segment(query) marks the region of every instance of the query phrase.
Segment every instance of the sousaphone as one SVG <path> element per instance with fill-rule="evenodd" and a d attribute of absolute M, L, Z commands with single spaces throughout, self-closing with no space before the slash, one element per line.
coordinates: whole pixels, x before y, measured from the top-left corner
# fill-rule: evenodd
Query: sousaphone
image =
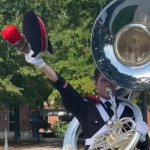
<path fill-rule="evenodd" d="M 128 89 L 141 90 L 150 88 L 150 29 L 150 10 L 149 8 L 150 4 L 150 0 L 116 0 L 111 3 L 101 12 L 97 18 L 93 27 L 92 34 L 92 50 L 94 59 L 97 66 L 102 73 L 110 80 L 121 87 L 124 87 Z"/>
<path fill-rule="evenodd" d="M 101 11 L 96 20 L 93 27 L 92 32 L 92 51 L 95 63 L 97 67 L 104 75 L 104 76 L 117 85 L 124 88 L 129 94 L 123 102 L 134 110 L 138 113 L 138 117 L 134 121 L 127 118 L 114 121 L 112 126 L 110 122 L 110 129 L 109 133 L 105 133 L 97 137 L 94 143 L 90 149 L 91 150 L 101 149 L 102 150 L 112 150 L 116 149 L 123 150 L 131 150 L 136 149 L 136 145 L 139 140 L 141 135 L 135 130 L 136 122 L 138 119 L 142 119 L 142 115 L 139 109 L 133 105 L 130 101 L 133 97 L 130 97 L 131 93 L 135 93 L 150 88 L 150 16 L 150 0 L 114 0 Z M 64 140 L 63 149 L 68 150 L 76 150 L 77 146 L 76 144 L 78 136 L 81 131 L 79 124 L 74 118 L 71 123 L 76 127 L 74 128 L 70 125 L 68 129 Z M 130 130 L 126 132 L 121 132 L 123 126 L 127 124 L 131 124 Z M 117 131 L 120 132 L 116 134 L 112 131 Z M 72 135 L 73 139 L 67 135 Z"/>

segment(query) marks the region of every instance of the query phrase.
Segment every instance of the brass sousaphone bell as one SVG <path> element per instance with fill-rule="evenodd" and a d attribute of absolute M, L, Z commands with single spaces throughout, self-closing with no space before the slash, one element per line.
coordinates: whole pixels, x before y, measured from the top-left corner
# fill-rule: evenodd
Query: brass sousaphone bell
<path fill-rule="evenodd" d="M 130 91 L 139 91 L 150 88 L 150 16 L 150 0 L 114 0 L 101 11 L 96 20 L 93 27 L 92 32 L 92 51 L 95 63 L 97 67 L 104 75 L 107 78 L 115 84 L 126 89 Z M 97 136 L 94 144 L 90 148 L 90 150 L 100 149 L 103 150 L 117 149 L 122 150 L 131 150 L 136 149 L 136 145 L 140 139 L 140 135 L 135 129 L 137 119 L 142 119 L 142 115 L 138 107 L 133 106 L 133 105 L 130 101 L 130 96 L 127 100 L 121 101 L 133 109 L 138 114 L 135 118 L 135 122 L 127 118 L 123 119 L 119 119 L 119 124 L 116 120 L 116 126 L 113 127 L 113 129 L 120 132 L 112 139 L 112 143 L 107 141 L 112 137 L 107 135 L 114 135 L 112 130 L 112 134 L 108 133 L 101 135 Z M 75 117 L 70 124 L 65 136 L 63 146 L 63 150 L 77 150 L 77 139 L 80 132 L 81 134 L 81 129 L 78 122 Z M 130 132 L 121 133 L 121 129 L 125 124 L 125 122 L 133 124 L 133 128 L 131 128 Z M 101 147 L 102 145 L 106 145 L 102 148 Z M 119 128 L 117 126 L 121 124 Z"/>
<path fill-rule="evenodd" d="M 94 59 L 97 66 L 102 73 L 110 80 L 117 85 L 129 89 L 137 90 L 141 90 L 150 88 L 150 16 L 150 0 L 115 0 L 107 6 L 98 16 L 93 27 L 92 34 L 92 50 Z"/>

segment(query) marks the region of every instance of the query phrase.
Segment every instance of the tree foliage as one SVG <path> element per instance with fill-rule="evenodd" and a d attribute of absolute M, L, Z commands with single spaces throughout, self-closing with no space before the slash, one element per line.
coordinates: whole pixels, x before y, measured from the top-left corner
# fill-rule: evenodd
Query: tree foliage
<path fill-rule="evenodd" d="M 93 93 L 92 84 L 92 73 L 95 67 L 91 53 L 91 47 L 90 43 L 91 31 L 92 26 L 101 8 L 105 1 L 99 1 L 97 0 L 92 2 L 88 0 L 83 0 L 79 1 L 69 0 L 64 1 L 60 0 L 54 0 L 50 1 L 46 0 L 26 0 L 28 1 L 21 0 L 17 0 L 13 1 L 9 0 L 2 0 L 0 3 L 1 7 L 0 14 L 0 30 L 10 24 L 14 24 L 19 27 L 22 32 L 22 22 L 23 14 L 31 10 L 32 10 L 43 19 L 47 27 L 49 36 L 51 41 L 54 48 L 54 54 L 50 56 L 46 53 L 42 54 L 47 63 L 55 69 L 62 75 L 82 94 Z M 1 74 L 0 83 L 0 99 L 2 103 L 19 101 L 30 105 L 38 104 L 46 100 L 50 94 L 51 98 L 57 102 L 60 98 L 58 94 L 51 86 L 47 81 L 43 75 L 38 69 L 33 66 L 31 66 L 24 61 L 24 56 L 20 56 L 15 50 L 14 47 L 3 41 L 0 36 L 0 70 Z"/>
<path fill-rule="evenodd" d="M 0 6 L 4 6 L 0 10 L 0 30 L 10 24 L 14 24 L 19 27 L 22 32 L 22 22 L 23 14 L 31 10 L 32 10 L 43 19 L 47 27 L 49 38 L 53 46 L 54 50 L 54 55 L 48 55 L 48 53 L 42 53 L 42 57 L 46 60 L 46 62 L 67 79 L 72 85 L 75 88 L 83 95 L 94 94 L 92 77 L 95 66 L 92 56 L 91 51 L 91 37 L 92 27 L 94 23 L 96 18 L 102 9 L 110 0 L 93 0 L 95 1 L 85 0 L 76 1 L 74 0 L 50 0 L 14 0 L 16 1 L 9 0 L 0 0 Z M 25 103 L 29 105 L 39 105 L 49 97 L 52 100 L 57 104 L 60 102 L 60 97 L 59 95 L 39 70 L 33 66 L 27 64 L 24 60 L 24 55 L 19 54 L 15 51 L 14 47 L 3 41 L 1 37 L 0 38 L 0 82 L 0 102 L 2 103 L 19 101 Z"/>

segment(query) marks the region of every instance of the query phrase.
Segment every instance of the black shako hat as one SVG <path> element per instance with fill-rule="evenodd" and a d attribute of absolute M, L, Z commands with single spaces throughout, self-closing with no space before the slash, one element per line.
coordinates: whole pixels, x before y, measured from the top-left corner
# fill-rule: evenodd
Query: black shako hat
<path fill-rule="evenodd" d="M 23 20 L 23 33 L 30 44 L 31 45 L 31 49 L 34 51 L 34 55 L 33 53 L 32 57 L 36 57 L 39 53 L 40 52 L 47 50 L 50 54 L 51 52 L 52 54 L 53 50 L 52 46 L 48 38 L 48 36 L 46 28 L 44 23 L 40 17 L 36 15 L 33 11 L 30 11 L 25 14 L 24 13 Z"/>

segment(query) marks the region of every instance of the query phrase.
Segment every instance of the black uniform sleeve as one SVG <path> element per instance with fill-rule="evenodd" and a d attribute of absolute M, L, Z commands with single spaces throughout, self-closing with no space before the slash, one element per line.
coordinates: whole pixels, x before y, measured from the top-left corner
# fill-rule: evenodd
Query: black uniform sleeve
<path fill-rule="evenodd" d="M 57 73 L 58 77 L 58 81 L 54 83 L 52 83 L 55 88 L 60 92 L 63 103 L 65 108 L 69 111 L 75 116 L 79 119 L 83 118 L 86 111 L 86 106 L 88 102 L 83 100 L 82 96 L 69 84 L 66 80 Z"/>
<path fill-rule="evenodd" d="M 144 142 L 140 142 L 137 144 L 137 148 L 141 150 L 149 150 L 150 148 L 150 139 L 148 135 L 147 134 L 146 139 Z"/>

